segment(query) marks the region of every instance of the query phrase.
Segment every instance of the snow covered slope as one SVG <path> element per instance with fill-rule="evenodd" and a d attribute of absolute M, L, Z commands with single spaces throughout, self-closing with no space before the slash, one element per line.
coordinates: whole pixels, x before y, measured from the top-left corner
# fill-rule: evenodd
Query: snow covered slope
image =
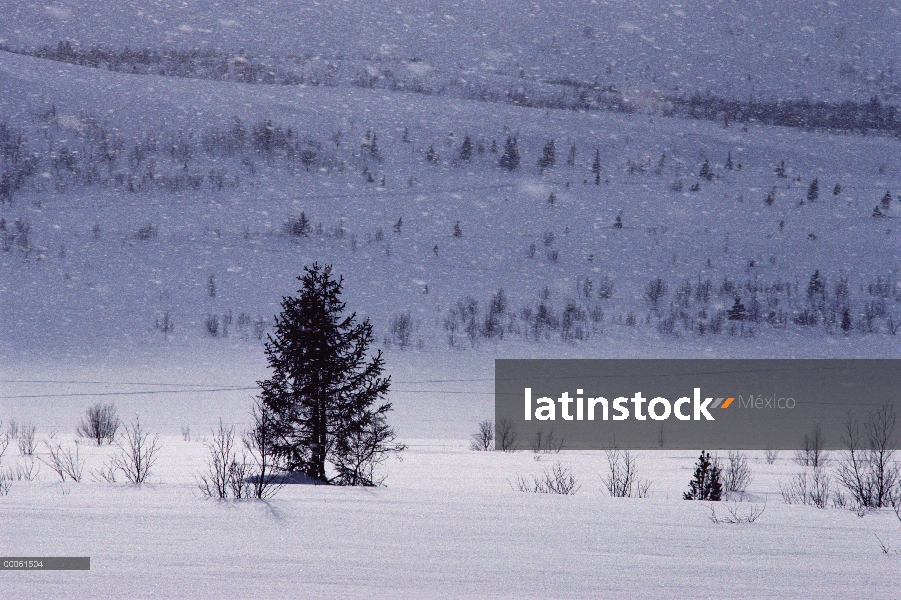
<path fill-rule="evenodd" d="M 753 2 L 696 0 L 670 2 L 658 0 L 620 1 L 499 0 L 368 2 L 359 0 L 323 3 L 289 0 L 193 2 L 155 1 L 92 2 L 80 0 L 49 4 L 6 2 L 0 8 L 0 41 L 14 48 L 33 49 L 68 39 L 85 48 L 96 45 L 118 48 L 192 48 L 233 52 L 241 49 L 253 55 L 367 59 L 375 70 L 388 64 L 392 69 L 439 70 L 445 80 L 461 78 L 477 81 L 494 77 L 588 81 L 644 92 L 687 93 L 711 91 L 722 96 L 867 100 L 877 93 L 897 101 L 901 83 L 898 59 L 901 48 L 901 13 L 895 3 L 870 0 L 859 2 L 758 0 Z"/>

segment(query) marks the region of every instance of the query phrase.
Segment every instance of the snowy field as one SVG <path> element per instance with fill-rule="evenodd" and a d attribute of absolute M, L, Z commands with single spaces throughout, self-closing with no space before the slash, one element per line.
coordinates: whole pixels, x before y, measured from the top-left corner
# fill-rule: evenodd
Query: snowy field
<path fill-rule="evenodd" d="M 799 468 L 785 456 L 770 466 L 758 455 L 752 460 L 753 481 L 738 513 L 765 505 L 764 513 L 752 524 L 713 524 L 709 506 L 715 503 L 718 516 L 728 516 L 724 503 L 681 501 L 696 455 L 663 451 L 638 453 L 639 473 L 652 481 L 649 499 L 618 499 L 607 496 L 600 477 L 605 465 L 602 453 L 476 453 L 460 441 L 411 440 L 402 462 L 390 462 L 386 488 L 362 489 L 291 485 L 268 503 L 202 500 L 190 473 L 202 471 L 205 455 L 200 438 L 186 443 L 180 436 L 164 436 L 158 474 L 140 488 L 106 483 L 54 484 L 49 480 L 19 485 L 5 498 L 0 543 L 6 554 L 91 556 L 91 572 L 49 573 L 6 572 L 1 582 L 5 597 L 405 597 L 590 598 L 605 597 L 846 598 L 863 594 L 872 598 L 896 598 L 899 584 L 898 557 L 882 555 L 877 537 L 895 546 L 901 545 L 901 526 L 889 511 L 858 518 L 852 511 L 783 504 L 777 485 Z M 539 474 L 556 461 L 571 467 L 582 488 L 572 496 L 521 493 L 510 486 L 518 475 Z M 86 448 L 89 466 L 98 466 L 104 452 Z"/>
<path fill-rule="evenodd" d="M 781 490 L 803 469 L 786 450 L 770 465 L 762 452 L 749 452 L 752 480 L 739 502 L 684 501 L 698 452 L 637 452 L 638 475 L 651 482 L 648 498 L 611 498 L 604 487 L 604 452 L 475 452 L 468 444 L 480 421 L 494 417 L 494 358 L 901 358 L 901 141 L 885 126 L 867 132 L 666 116 L 663 99 L 704 93 L 732 100 L 853 101 L 856 111 L 899 105 L 899 8 L 884 2 L 627 3 L 475 2 L 331 3 L 325 7 L 268 0 L 262 3 L 74 2 L 0 5 L 0 435 L 12 422 L 36 426 L 35 457 L 23 456 L 13 440 L 0 463 L 10 487 L 0 498 L 0 556 L 91 556 L 91 572 L 1 572 L 0 598 L 286 597 L 495 598 L 898 598 L 901 593 L 901 523 L 889 508 L 866 513 L 785 503 Z M 257 382 L 269 376 L 262 347 L 283 296 L 297 292 L 297 276 L 313 261 L 335 265 L 349 310 L 371 321 L 391 380 L 389 421 L 408 449 L 384 465 L 385 487 L 366 489 L 290 484 L 266 502 L 205 500 L 198 487 L 213 426 L 248 427 Z M 125 422 L 137 415 L 161 445 L 159 460 L 145 484 L 108 483 L 97 475 L 116 446 L 95 447 L 73 434 L 87 406 L 113 401 Z M 222 62 L 196 74 L 196 64 L 137 64 L 69 64 L 65 39 L 87 53 L 96 44 L 118 60 L 137 50 L 208 51 L 189 60 Z M 574 495 L 521 493 L 515 483 L 561 464 L 581 486 Z M 62 481 L 45 463 L 50 443 L 78 449 L 86 464 L 82 482 Z M 545 100 L 590 89 L 627 106 L 556 111 Z M 498 166 L 513 139 L 520 159 L 514 169 Z M 724 523 L 730 508 L 740 516 L 762 511 L 753 523 Z M 514 105 L 530 94 L 543 94 L 541 107 Z M 269 81 L 269 70 L 306 79 Z M 34 464 L 32 481 L 11 475 Z M 260 69 L 260 81 L 244 78 L 249 65 Z M 42 48 L 60 49 L 53 60 L 39 57 Z"/>

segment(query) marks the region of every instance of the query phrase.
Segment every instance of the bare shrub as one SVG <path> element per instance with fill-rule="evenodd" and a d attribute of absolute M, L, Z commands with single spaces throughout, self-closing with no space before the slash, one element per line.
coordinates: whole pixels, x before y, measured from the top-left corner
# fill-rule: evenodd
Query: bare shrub
<path fill-rule="evenodd" d="M 709 505 L 711 513 L 709 517 L 712 522 L 716 524 L 724 523 L 729 524 L 752 523 L 756 521 L 764 512 L 766 507 L 766 503 L 760 504 L 753 503 L 745 504 L 738 502 L 728 502 L 724 503 L 720 503 L 720 508 L 725 507 L 726 511 L 726 516 L 717 516 L 714 503 Z M 741 509 L 746 506 L 745 510 Z"/>
<path fill-rule="evenodd" d="M 478 431 L 471 435 L 472 439 L 470 444 L 470 448 L 475 451 L 488 451 L 494 449 L 494 438 L 495 434 L 494 427 L 494 423 L 490 420 L 483 420 L 478 425 Z"/>
<path fill-rule="evenodd" d="M 787 484 L 779 484 L 780 491 L 784 502 L 788 504 L 794 504 L 811 505 L 821 509 L 826 508 L 832 495 L 832 479 L 823 468 L 816 468 L 809 471 L 805 470 L 795 474 Z"/>
<path fill-rule="evenodd" d="M 11 490 L 11 484 L 9 480 L 5 478 L 1 472 L 0 474 L 0 496 L 7 496 Z"/>
<path fill-rule="evenodd" d="M 580 487 L 569 468 L 563 467 L 561 463 L 556 463 L 550 470 L 546 469 L 541 476 L 532 475 L 530 479 L 523 476 L 518 476 L 516 481 L 515 488 L 522 492 L 555 494 L 566 495 L 572 495 L 576 493 Z"/>
<path fill-rule="evenodd" d="M 544 433 L 543 429 L 539 429 L 529 441 L 530 448 L 536 453 L 559 453 L 562 448 L 564 441 L 562 437 L 555 436 L 552 428 L 548 433 Z"/>
<path fill-rule="evenodd" d="M 91 439 L 99 446 L 104 443 L 112 444 L 120 426 L 120 421 L 114 404 L 111 403 L 106 405 L 98 403 L 93 406 L 88 408 L 76 431 L 78 435 Z"/>
<path fill-rule="evenodd" d="M 249 454 L 249 462 L 251 471 L 247 478 L 251 485 L 251 496 L 257 499 L 267 499 L 275 495 L 283 485 L 277 474 L 279 470 L 278 465 L 274 462 L 272 448 L 273 423 L 271 415 L 257 398 L 252 409 L 253 427 L 243 435 L 243 443 Z"/>
<path fill-rule="evenodd" d="M 777 459 L 778 461 L 779 455 L 779 450 L 769 449 L 769 448 L 765 450 L 765 459 L 767 464 L 774 464 Z"/>
<path fill-rule="evenodd" d="M 335 485 L 362 486 L 373 487 L 381 485 L 386 477 L 375 475 L 376 469 L 390 457 L 406 449 L 406 445 L 394 443 L 396 436 L 393 430 L 382 415 L 375 415 L 370 422 L 365 425 L 363 429 L 348 436 L 340 442 L 340 451 L 336 455 L 332 463 L 338 475 L 332 480 Z"/>
<path fill-rule="evenodd" d="M 119 452 L 112 457 L 111 466 L 117 471 L 121 472 L 129 482 L 136 484 L 144 483 L 157 459 L 160 448 L 158 444 L 158 436 L 151 436 L 143 430 L 137 415 L 133 423 L 123 425 L 124 432 L 119 443 Z"/>
<path fill-rule="evenodd" d="M 20 454 L 24 456 L 32 456 L 36 448 L 36 426 L 29 422 L 18 425 L 13 421 L 10 428 L 15 427 L 15 436 Z"/>
<path fill-rule="evenodd" d="M 0 464 L 2 464 L 2 459 L 9 445 L 10 441 L 10 437 L 8 433 L 0 433 Z M 2 427 L 2 421 L 0 421 L 0 427 Z"/>
<path fill-rule="evenodd" d="M 605 451 L 608 467 L 608 474 L 603 478 L 604 484 L 611 496 L 616 497 L 626 497 L 647 498 L 650 481 L 638 479 L 636 467 L 636 457 L 627 450 L 621 450 L 615 446 Z"/>
<path fill-rule="evenodd" d="M 401 349 L 405 349 L 409 346 L 411 339 L 413 327 L 413 322 L 409 310 L 393 317 L 390 324 L 391 333 L 393 342 Z"/>
<path fill-rule="evenodd" d="M 726 459 L 721 467 L 721 471 L 723 479 L 723 489 L 727 492 L 744 493 L 751 481 L 751 471 L 746 453 L 738 451 L 729 451 Z"/>
<path fill-rule="evenodd" d="M 4 477 L 10 481 L 35 481 L 40 471 L 40 463 L 35 460 L 34 457 L 27 457 L 24 461 L 16 463 L 15 467 L 8 467 L 5 472 L 0 473 L 0 477 Z"/>
<path fill-rule="evenodd" d="M 181 429 L 182 436 L 184 441 L 186 442 L 190 442 L 191 440 L 190 426 L 182 426 Z"/>
<path fill-rule="evenodd" d="M 497 424 L 495 444 L 497 449 L 507 452 L 512 452 L 518 450 L 519 446 L 518 441 L 518 433 L 513 422 L 507 419 L 501 419 Z"/>
<path fill-rule="evenodd" d="M 822 465 L 826 457 L 823 449 L 824 445 L 824 441 L 821 426 L 818 422 L 809 433 L 804 436 L 802 443 L 802 449 L 796 452 L 796 461 L 799 465 L 817 468 Z"/>
<path fill-rule="evenodd" d="M 836 469 L 836 476 L 840 484 L 850 493 L 853 503 L 866 508 L 879 508 L 893 505 L 901 495 L 901 467 L 895 459 L 894 440 L 897 417 L 891 405 L 885 405 L 870 413 L 862 428 L 854 417 L 850 415 L 846 421 L 844 442 L 848 450 L 840 455 Z"/>
<path fill-rule="evenodd" d="M 74 455 L 70 446 L 63 447 L 61 444 L 52 444 L 45 441 L 45 445 L 49 454 L 49 460 L 39 459 L 52 469 L 60 478 L 63 483 L 68 478 L 75 482 L 80 482 L 82 478 L 84 467 L 84 460 L 79 457 L 79 445 L 76 440 Z"/>
<path fill-rule="evenodd" d="M 237 456 L 235 445 L 234 427 L 226 427 L 220 419 L 218 429 L 212 430 L 212 439 L 204 444 L 209 451 L 208 466 L 208 472 L 199 476 L 198 487 L 205 496 L 213 498 L 225 499 L 231 497 L 238 499 L 246 497 L 249 491 L 246 479 L 247 471 L 247 456 Z"/>
<path fill-rule="evenodd" d="M 96 482 L 117 483 L 116 474 L 117 470 L 110 460 L 110 462 L 99 469 L 90 471 L 91 479 Z"/>

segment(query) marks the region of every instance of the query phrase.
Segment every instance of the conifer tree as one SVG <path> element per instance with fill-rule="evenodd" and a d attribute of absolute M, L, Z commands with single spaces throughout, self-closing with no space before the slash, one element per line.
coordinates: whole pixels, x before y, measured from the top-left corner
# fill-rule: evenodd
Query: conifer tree
<path fill-rule="evenodd" d="M 745 306 L 743 305 L 738 297 L 736 297 L 733 306 L 727 311 L 727 315 L 729 320 L 738 321 L 744 321 L 747 317 L 747 312 Z"/>
<path fill-rule="evenodd" d="M 891 196 L 890 191 L 887 191 L 883 197 L 881 201 L 881 206 L 883 210 L 889 210 L 891 206 L 891 202 L 892 200 Z"/>
<path fill-rule="evenodd" d="M 505 146 L 504 152 L 499 161 L 499 166 L 511 171 L 515 170 L 519 166 L 520 158 L 517 146 L 517 141 L 515 137 L 508 137 Z"/>
<path fill-rule="evenodd" d="M 807 194 L 807 199 L 809 203 L 815 202 L 818 198 L 819 189 L 818 182 L 818 178 L 815 178 L 811 183 L 808 189 Z"/>
<path fill-rule="evenodd" d="M 696 468 L 692 479 L 689 484 L 689 490 L 683 494 L 683 499 L 690 500 L 700 500 L 717 501 L 721 500 L 722 492 L 721 472 L 716 462 L 712 460 L 709 452 L 702 451 L 696 464 Z"/>
<path fill-rule="evenodd" d="M 600 181 L 600 177 L 601 165 L 600 161 L 599 150 L 596 149 L 595 157 L 591 169 L 595 176 L 595 184 L 599 185 Z"/>
<path fill-rule="evenodd" d="M 367 319 L 357 322 L 355 313 L 344 315 L 345 303 L 340 300 L 343 279 L 332 279 L 330 267 L 313 263 L 298 279 L 303 283 L 297 297 L 283 297 L 281 314 L 275 318 L 274 333 L 269 335 L 265 351 L 272 374 L 270 379 L 259 382 L 261 409 L 265 411 L 270 452 L 282 468 L 291 472 L 301 472 L 318 481 L 343 485 L 378 485 L 373 469 L 391 454 L 404 448 L 394 443 L 395 433 L 385 420 L 392 405 L 385 400 L 391 378 L 382 376 L 384 365 L 380 350 L 370 357 L 369 348 L 373 338 L 372 327 Z"/>
<path fill-rule="evenodd" d="M 468 135 L 466 135 L 463 142 L 461 146 L 460 155 L 460 159 L 466 161 L 470 161 L 472 154 L 472 143 Z"/>
<path fill-rule="evenodd" d="M 555 164 L 555 144 L 553 138 L 545 144 L 542 155 L 538 161 L 538 167 L 543 169 L 553 167 Z"/>

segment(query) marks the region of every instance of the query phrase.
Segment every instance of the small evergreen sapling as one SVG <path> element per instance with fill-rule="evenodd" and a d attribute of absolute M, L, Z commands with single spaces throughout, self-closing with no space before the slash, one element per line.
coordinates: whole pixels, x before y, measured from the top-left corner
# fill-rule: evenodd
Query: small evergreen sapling
<path fill-rule="evenodd" d="M 702 451 L 697 462 L 693 478 L 689 484 L 689 490 L 683 494 L 683 499 L 692 500 L 720 501 L 722 496 L 722 486 L 720 469 L 714 460 L 712 460 L 709 452 Z"/>

